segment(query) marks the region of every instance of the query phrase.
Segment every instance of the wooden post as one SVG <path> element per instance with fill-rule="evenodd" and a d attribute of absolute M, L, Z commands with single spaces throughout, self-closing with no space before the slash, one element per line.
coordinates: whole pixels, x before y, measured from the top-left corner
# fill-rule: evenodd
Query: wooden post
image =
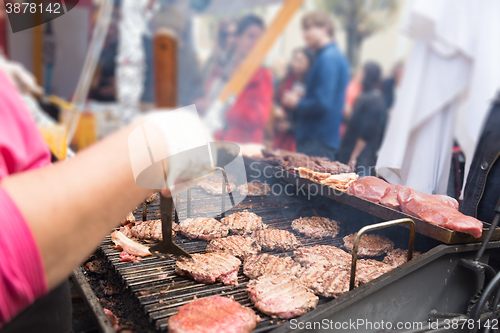
<path fill-rule="evenodd" d="M 177 40 L 174 34 L 170 31 L 166 29 L 161 29 L 156 33 L 153 44 L 154 52 L 155 89 L 156 106 L 164 108 L 173 108 L 177 106 Z"/>

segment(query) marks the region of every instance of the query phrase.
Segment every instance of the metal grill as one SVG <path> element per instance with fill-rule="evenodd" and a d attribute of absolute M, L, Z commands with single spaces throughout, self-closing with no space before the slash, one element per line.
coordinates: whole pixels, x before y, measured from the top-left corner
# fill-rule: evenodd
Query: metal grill
<path fill-rule="evenodd" d="M 143 310 L 158 330 L 166 330 L 169 317 L 175 314 L 180 306 L 192 301 L 194 297 L 201 298 L 218 295 L 223 296 L 230 296 L 243 305 L 251 308 L 262 317 L 262 321 L 256 327 L 255 332 L 267 331 L 281 324 L 286 320 L 274 319 L 260 312 L 254 308 L 245 290 L 249 280 L 243 273 L 242 265 L 238 274 L 239 287 L 225 286 L 221 283 L 217 283 L 209 285 L 198 283 L 188 278 L 177 276 L 175 272 L 175 261 L 152 257 L 145 257 L 139 263 L 125 262 L 120 262 L 119 251 L 110 247 L 113 245 L 109 237 L 99 246 L 105 256 L 142 306 Z M 235 208 L 227 212 L 225 216 L 246 209 L 262 217 L 263 221 L 272 228 L 282 229 L 293 231 L 303 246 L 328 245 L 341 246 L 343 236 L 358 231 L 361 225 L 357 223 L 349 223 L 341 220 L 341 232 L 335 239 L 315 239 L 302 236 L 291 229 L 291 221 L 301 216 L 311 216 L 318 215 L 314 206 L 309 202 L 296 197 L 268 195 L 264 197 L 248 197 Z M 212 216 L 220 212 L 220 196 L 209 195 L 199 188 L 193 188 L 192 193 L 193 198 L 191 211 L 194 216 Z M 173 241 L 189 253 L 204 253 L 208 242 L 197 240 L 191 240 L 179 234 Z M 158 219 L 160 215 L 158 199 L 148 206 L 148 219 Z M 179 220 L 186 218 L 186 194 L 184 193 L 178 201 L 179 213 Z M 282 256 L 291 256 L 293 252 L 268 252 Z M 137 220 L 142 220 L 142 208 L 139 208 L 135 214 Z M 332 299 L 320 297 L 319 305 L 327 302 Z M 338 220 L 336 216 L 327 216 Z M 321 215 L 326 216 L 323 211 Z"/>

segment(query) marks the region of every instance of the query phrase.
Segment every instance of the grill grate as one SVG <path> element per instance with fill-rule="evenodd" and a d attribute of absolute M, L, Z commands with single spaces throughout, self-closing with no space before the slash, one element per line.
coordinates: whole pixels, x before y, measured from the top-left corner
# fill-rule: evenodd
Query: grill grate
<path fill-rule="evenodd" d="M 238 274 L 239 287 L 225 286 L 220 282 L 209 285 L 198 283 L 188 278 L 177 276 L 175 272 L 175 261 L 152 256 L 143 258 L 139 263 L 125 262 L 120 262 L 119 251 L 111 248 L 113 244 L 108 236 L 99 247 L 123 281 L 140 303 L 145 313 L 154 324 L 156 328 L 161 331 L 167 330 L 167 324 L 169 317 L 175 314 L 180 306 L 192 301 L 194 297 L 201 298 L 218 295 L 223 296 L 230 296 L 243 305 L 252 308 L 262 319 L 253 332 L 269 331 L 286 321 L 272 318 L 255 309 L 245 291 L 249 279 L 243 274 L 242 264 Z M 301 216 L 317 216 L 315 208 L 310 202 L 291 196 L 282 196 L 269 195 L 264 197 L 248 197 L 233 209 L 227 212 L 225 216 L 244 209 L 253 212 L 262 217 L 263 221 L 271 227 L 292 231 L 304 246 L 329 245 L 341 246 L 343 236 L 358 231 L 360 226 L 354 223 L 346 223 L 341 220 L 341 230 L 339 235 L 332 239 L 314 239 L 300 235 L 291 229 L 291 221 Z M 220 196 L 211 196 L 199 188 L 192 188 L 192 195 L 193 199 L 191 211 L 193 216 L 206 216 L 210 214 L 215 215 L 220 207 Z M 190 253 L 204 253 L 208 242 L 197 240 L 191 240 L 179 234 L 174 239 L 175 243 Z M 148 205 L 148 219 L 160 219 L 159 202 L 157 198 L 152 204 Z M 179 220 L 186 218 L 186 192 L 180 198 Z M 137 220 L 142 220 L 142 208 L 140 207 L 135 214 Z M 293 252 L 267 252 L 284 256 L 291 256 Z M 327 302 L 332 299 L 320 297 L 319 305 Z M 334 216 L 329 216 L 322 213 L 322 215 L 338 219 Z"/>

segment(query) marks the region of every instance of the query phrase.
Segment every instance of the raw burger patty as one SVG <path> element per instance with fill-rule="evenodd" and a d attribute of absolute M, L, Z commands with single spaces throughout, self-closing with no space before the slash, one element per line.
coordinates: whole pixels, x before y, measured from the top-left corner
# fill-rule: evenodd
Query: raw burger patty
<path fill-rule="evenodd" d="M 180 307 L 177 314 L 169 318 L 168 325 L 168 331 L 171 333 L 217 333 L 222 332 L 249 333 L 255 328 L 260 319 L 252 310 L 227 297 L 216 296 L 207 298 L 196 300 Z"/>

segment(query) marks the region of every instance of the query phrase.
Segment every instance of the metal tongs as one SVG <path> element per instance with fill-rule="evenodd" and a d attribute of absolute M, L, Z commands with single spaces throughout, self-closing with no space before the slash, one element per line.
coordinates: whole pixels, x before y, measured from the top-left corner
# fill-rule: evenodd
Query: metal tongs
<path fill-rule="evenodd" d="M 174 216 L 174 205 L 172 197 L 165 197 L 160 194 L 160 206 L 162 225 L 162 232 L 163 240 L 156 245 L 150 248 L 150 252 L 155 256 L 164 257 L 164 256 L 160 254 L 170 254 L 176 256 L 181 256 L 191 258 L 191 255 L 177 245 L 173 242 L 172 231 L 172 227 Z M 177 214 L 175 214 L 176 221 L 178 219 Z"/>

